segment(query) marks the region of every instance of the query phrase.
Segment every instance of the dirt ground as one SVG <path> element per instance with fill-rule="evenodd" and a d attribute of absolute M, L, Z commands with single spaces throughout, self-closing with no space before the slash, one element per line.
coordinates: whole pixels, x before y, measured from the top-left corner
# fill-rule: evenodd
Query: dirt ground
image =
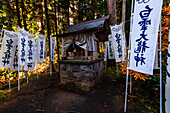
<path fill-rule="evenodd" d="M 8 99 L 4 102 L 0 104 L 0 113 L 123 113 L 124 105 L 124 89 L 125 91 L 124 84 L 125 84 L 123 79 L 118 78 L 113 80 L 113 76 L 111 76 L 105 75 L 100 83 L 90 92 L 83 92 L 76 89 L 74 89 L 70 87 L 64 87 L 59 84 L 59 73 L 56 73 L 51 76 L 48 75 L 42 76 L 38 79 L 30 82 L 22 87 L 20 91 L 17 91 L 17 88 L 14 88 L 10 94 L 8 94 Z M 141 111 L 137 105 L 132 103 L 133 102 L 128 102 L 127 113 L 132 113 L 147 112 L 145 111 Z"/>

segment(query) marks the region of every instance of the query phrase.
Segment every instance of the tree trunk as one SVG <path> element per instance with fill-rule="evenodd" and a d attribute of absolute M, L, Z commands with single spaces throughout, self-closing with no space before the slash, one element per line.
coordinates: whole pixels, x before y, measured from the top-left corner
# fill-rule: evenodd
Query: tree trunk
<path fill-rule="evenodd" d="M 78 5 L 78 23 L 82 22 L 81 21 L 80 16 L 81 9 L 80 11 L 80 4 L 81 0 L 79 0 Z"/>
<path fill-rule="evenodd" d="M 50 57 L 50 50 L 51 52 L 50 43 L 51 45 L 50 37 L 50 33 L 49 20 L 48 11 L 47 4 L 47 0 L 44 0 L 44 5 L 45 11 L 46 21 L 47 35 L 48 41 L 49 55 Z M 51 56 L 50 58 L 50 64 L 52 67 L 53 70 L 52 60 L 51 62 Z"/>
<path fill-rule="evenodd" d="M 18 20 L 18 24 L 20 28 L 21 28 L 21 27 L 20 14 L 18 6 L 18 0 L 16 0 L 16 7 Z"/>
<path fill-rule="evenodd" d="M 22 6 L 22 15 L 23 19 L 24 29 L 27 30 L 26 20 L 25 9 L 23 0 L 21 0 Z"/>
<path fill-rule="evenodd" d="M 117 13 L 116 12 L 116 0 L 107 0 L 107 11 L 109 15 L 110 13 L 110 20 L 109 21 L 110 25 L 114 25 L 117 24 L 117 20 L 116 17 Z"/>
<path fill-rule="evenodd" d="M 164 0 L 163 2 L 164 6 L 167 6 L 167 0 Z"/>
<path fill-rule="evenodd" d="M 41 33 L 44 34 L 44 29 L 43 16 L 43 5 L 41 5 L 40 13 L 42 13 L 41 16 Z"/>
<path fill-rule="evenodd" d="M 7 7 L 7 18 L 9 22 L 10 20 L 11 22 L 11 16 L 10 12 L 11 8 L 9 2 L 9 0 L 6 1 Z M 12 28 L 12 24 L 11 24 L 8 22 L 8 29 L 11 30 Z"/>
<path fill-rule="evenodd" d="M 126 14 L 126 0 L 123 0 L 122 3 L 122 16 L 123 28 L 124 33 L 125 31 L 125 20 L 126 16 L 125 18 Z"/>
<path fill-rule="evenodd" d="M 55 29 L 56 35 L 57 37 L 57 17 L 56 12 L 57 14 L 56 9 L 56 0 L 54 1 L 54 5 L 55 13 L 54 11 L 55 15 Z M 57 51 L 58 61 L 60 59 L 59 54 L 59 44 L 58 39 L 56 36 L 57 45 Z"/>
<path fill-rule="evenodd" d="M 70 25 L 69 17 L 70 13 L 69 12 L 70 5 L 70 1 L 66 1 L 68 2 L 67 5 L 68 3 L 68 8 L 67 17 L 67 21 L 68 23 L 66 24 Z"/>

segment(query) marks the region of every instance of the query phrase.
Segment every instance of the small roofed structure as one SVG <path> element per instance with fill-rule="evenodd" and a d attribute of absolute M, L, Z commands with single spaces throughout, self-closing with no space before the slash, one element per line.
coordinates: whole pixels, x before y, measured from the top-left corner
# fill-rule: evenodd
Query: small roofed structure
<path fill-rule="evenodd" d="M 99 55 L 99 42 L 103 42 L 108 40 L 109 28 L 108 21 L 110 17 L 110 15 L 108 15 L 108 16 L 93 20 L 73 25 L 69 26 L 68 25 L 68 30 L 63 34 L 58 36 L 58 37 L 62 37 L 62 51 L 61 56 L 62 60 L 59 61 L 60 65 L 60 80 L 62 84 L 73 83 L 77 85 L 83 90 L 88 91 L 96 84 L 100 77 L 102 73 L 103 67 L 102 63 L 102 59 Z"/>
<path fill-rule="evenodd" d="M 61 57 L 66 57 L 71 56 L 73 55 L 68 54 L 68 52 L 75 53 L 76 50 L 80 52 L 79 50 L 82 49 L 84 49 L 83 55 L 86 56 L 86 57 L 89 56 L 92 51 L 95 54 L 99 51 L 98 46 L 98 42 L 103 42 L 108 40 L 108 36 L 109 32 L 108 32 L 109 30 L 107 22 L 108 22 L 110 15 L 107 16 L 102 18 L 101 18 L 85 22 L 69 26 L 68 25 L 68 29 L 66 33 L 59 36 L 63 38 L 62 43 L 62 52 Z M 93 55 L 93 60 L 96 60 L 95 55 Z M 90 52 L 88 55 L 88 53 L 86 54 L 85 52 Z M 77 54 L 81 56 L 82 56 L 82 54 Z M 87 60 L 86 58 L 84 59 Z"/>

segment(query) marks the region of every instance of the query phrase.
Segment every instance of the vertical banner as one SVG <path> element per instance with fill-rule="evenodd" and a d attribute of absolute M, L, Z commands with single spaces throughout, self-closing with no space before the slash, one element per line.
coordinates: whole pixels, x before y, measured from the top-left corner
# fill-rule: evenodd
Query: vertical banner
<path fill-rule="evenodd" d="M 33 55 L 34 50 L 35 36 L 33 34 L 29 34 L 28 37 L 28 48 L 27 59 L 27 63 L 33 63 L 34 61 L 33 62 L 34 58 L 33 59 L 34 55 L 34 53 Z"/>
<path fill-rule="evenodd" d="M 122 36 L 123 37 L 122 41 L 123 39 L 122 46 L 123 49 L 122 50 L 122 61 L 124 61 L 125 63 L 127 55 L 126 42 L 126 37 L 124 32 Z"/>
<path fill-rule="evenodd" d="M 4 29 L 4 37 L 2 43 L 0 54 L 0 67 L 3 68 L 8 68 L 12 67 L 13 63 L 14 56 L 16 48 L 16 44 L 18 39 L 18 33 L 17 33 L 10 31 Z"/>
<path fill-rule="evenodd" d="M 169 113 L 170 111 L 170 25 L 169 27 L 169 36 L 168 47 L 167 60 L 167 66 L 166 75 L 167 73 L 166 80 L 165 93 L 165 100 L 166 98 L 165 103 L 166 113 Z"/>
<path fill-rule="evenodd" d="M 105 46 L 104 59 L 104 61 L 107 61 L 107 51 L 108 45 L 108 41 L 103 43 L 105 44 Z"/>
<path fill-rule="evenodd" d="M 18 57 L 19 61 L 19 65 L 24 66 L 26 65 L 27 59 L 28 45 L 28 32 L 27 32 L 24 30 L 20 29 L 20 35 L 18 41 L 18 50 L 19 56 Z"/>
<path fill-rule="evenodd" d="M 38 42 L 37 40 L 38 46 L 38 53 L 37 60 L 39 64 L 41 61 L 44 61 L 44 56 L 45 42 L 45 36 L 43 35 L 38 34 Z"/>
<path fill-rule="evenodd" d="M 27 63 L 24 68 L 25 71 L 34 71 L 35 63 Z"/>
<path fill-rule="evenodd" d="M 38 45 L 34 40 L 33 47 L 33 58 L 32 63 L 27 63 L 24 68 L 25 71 L 34 71 L 35 63 L 35 62 L 37 59 L 37 49 Z"/>
<path fill-rule="evenodd" d="M 19 67 L 18 62 L 18 37 L 17 39 L 16 48 L 14 56 L 13 63 L 12 67 L 10 67 L 10 71 L 18 71 L 18 65 Z M 20 65 L 19 70 L 21 70 L 22 69 Z"/>
<path fill-rule="evenodd" d="M 122 60 L 122 24 L 123 26 L 122 22 L 120 25 L 111 26 L 110 25 L 111 29 L 113 40 L 114 49 L 116 62 L 121 62 Z"/>
<path fill-rule="evenodd" d="M 50 55 L 51 53 L 50 58 L 51 56 L 51 61 L 54 61 L 54 57 L 55 45 L 55 38 L 51 37 L 50 38 L 51 42 L 50 40 L 51 44 L 50 45 L 51 49 L 49 50 L 51 50 Z"/>
<path fill-rule="evenodd" d="M 34 42 L 34 45 L 33 52 L 34 50 L 33 55 L 33 63 L 35 63 L 37 59 L 37 55 L 38 43 Z"/>
<path fill-rule="evenodd" d="M 133 26 L 131 42 L 131 46 L 130 65 L 130 69 L 131 69 L 135 71 L 141 72 L 146 74 L 153 75 L 154 62 L 156 49 L 158 37 L 158 32 L 161 15 L 162 1 L 163 0 L 145 0 L 147 1 L 141 0 L 139 0 L 135 2 L 135 6 L 133 20 Z"/>
<path fill-rule="evenodd" d="M 159 69 L 158 62 L 159 58 L 158 60 L 158 46 L 156 46 L 155 61 L 154 62 L 154 69 Z"/>
<path fill-rule="evenodd" d="M 114 46 L 113 39 L 112 35 L 108 35 L 108 41 L 109 39 L 108 44 L 108 59 L 115 59 L 114 50 Z"/>

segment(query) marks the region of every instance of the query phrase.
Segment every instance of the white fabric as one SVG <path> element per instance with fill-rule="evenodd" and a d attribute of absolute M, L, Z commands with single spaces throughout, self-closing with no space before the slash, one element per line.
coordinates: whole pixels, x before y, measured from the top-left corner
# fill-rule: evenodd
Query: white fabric
<path fill-rule="evenodd" d="M 24 68 L 25 71 L 34 71 L 35 63 L 27 63 Z"/>
<path fill-rule="evenodd" d="M 34 56 L 33 59 L 34 57 L 33 61 L 34 63 L 37 59 L 37 57 L 38 51 L 37 53 L 38 47 L 38 43 L 36 41 L 34 44 L 34 54 L 33 52 Z"/>
<path fill-rule="evenodd" d="M 0 68 L 8 68 L 12 67 L 13 63 L 14 56 L 16 48 L 17 38 L 18 40 L 18 33 L 17 33 L 10 31 L 4 29 L 4 37 L 2 43 L 0 54 Z"/>
<path fill-rule="evenodd" d="M 35 62 L 37 59 L 37 49 L 38 45 L 35 41 L 33 44 L 33 62 L 31 63 L 27 63 L 24 68 L 25 71 L 34 71 L 35 63 Z"/>
<path fill-rule="evenodd" d="M 114 46 L 113 38 L 112 35 L 108 35 L 108 41 L 109 39 L 108 44 L 108 59 L 115 59 Z"/>
<path fill-rule="evenodd" d="M 154 69 L 159 69 L 158 62 L 158 46 L 156 46 L 156 51 L 154 64 Z"/>
<path fill-rule="evenodd" d="M 130 65 L 130 69 L 134 70 L 135 71 L 141 72 L 146 74 L 153 75 L 153 71 L 155 55 L 157 42 L 158 32 L 159 25 L 161 16 L 162 0 L 149 0 L 145 1 L 136 1 L 135 4 L 134 14 L 133 21 L 133 26 L 131 42 L 131 46 Z"/>
<path fill-rule="evenodd" d="M 34 50 L 35 36 L 33 34 L 29 34 L 28 37 L 28 46 L 27 59 L 27 63 L 33 63 L 34 61 L 34 57 L 33 59 L 34 55 L 33 52 L 34 54 Z"/>
<path fill-rule="evenodd" d="M 51 61 L 54 61 L 54 57 L 55 45 L 55 38 L 51 37 L 50 38 L 51 42 L 50 40 L 51 44 L 50 43 L 51 50 L 50 48 L 51 52 L 49 53 L 51 53 L 50 57 L 51 55 Z"/>
<path fill-rule="evenodd" d="M 66 54 L 65 53 L 67 50 L 71 45 L 72 43 L 74 47 L 74 44 L 83 49 L 89 51 L 93 51 L 97 52 L 97 39 L 95 35 L 96 34 L 90 33 L 86 33 L 88 34 L 82 34 L 74 35 L 74 39 L 72 35 L 68 36 L 65 36 L 62 41 L 62 50 L 61 57 L 66 57 Z"/>
<path fill-rule="evenodd" d="M 107 59 L 107 51 L 108 45 L 108 41 L 104 42 L 105 44 L 105 48 L 104 57 L 104 61 L 108 60 Z"/>
<path fill-rule="evenodd" d="M 120 25 L 111 26 L 110 25 L 111 29 L 113 40 L 114 49 L 116 62 L 121 62 L 122 60 L 122 24 L 123 26 L 122 22 Z"/>
<path fill-rule="evenodd" d="M 126 59 L 125 57 L 127 56 L 126 41 L 126 37 L 124 32 L 122 36 L 123 37 L 122 48 L 123 48 L 122 51 L 122 59 L 125 63 Z"/>
<path fill-rule="evenodd" d="M 18 42 L 18 48 L 19 58 L 18 56 L 19 61 L 19 65 L 24 66 L 26 65 L 27 59 L 28 45 L 28 32 L 27 32 L 24 30 L 20 29 L 20 32 Z"/>
<path fill-rule="evenodd" d="M 10 67 L 10 71 L 18 71 L 18 40 L 17 38 L 16 48 L 14 56 L 13 63 L 12 67 Z M 22 67 L 20 65 L 19 70 L 22 70 Z"/>
<path fill-rule="evenodd" d="M 45 36 L 43 35 L 38 34 L 38 57 L 37 55 L 38 63 L 41 63 L 39 62 L 44 61 L 44 56 L 45 42 Z"/>
<path fill-rule="evenodd" d="M 170 28 L 169 31 L 169 35 L 168 48 L 167 62 L 167 68 L 166 72 L 167 74 L 166 79 L 165 92 L 165 100 L 166 98 L 165 103 L 166 113 L 170 113 Z"/>

